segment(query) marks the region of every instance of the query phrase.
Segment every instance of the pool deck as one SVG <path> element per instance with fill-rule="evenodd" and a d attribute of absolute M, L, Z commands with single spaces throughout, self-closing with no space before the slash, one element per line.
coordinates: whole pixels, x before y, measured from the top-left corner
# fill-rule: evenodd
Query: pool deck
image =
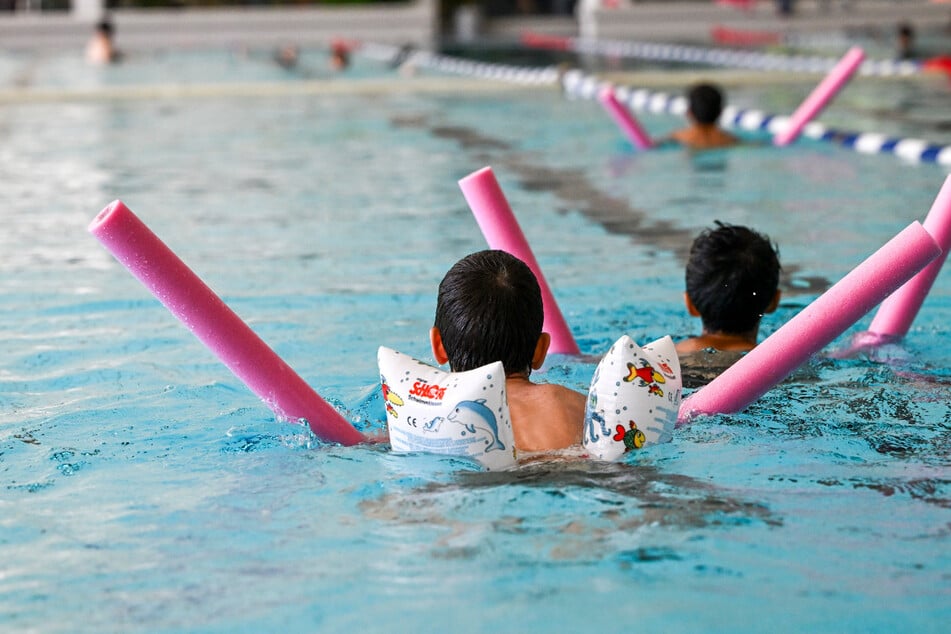
<path fill-rule="evenodd" d="M 708 1 L 687 2 L 650 1 L 627 3 L 616 9 L 601 9 L 596 12 L 586 35 L 595 38 L 662 42 L 713 43 L 713 27 L 721 27 L 742 36 L 826 34 L 867 29 L 891 34 L 899 22 L 905 21 L 920 29 L 951 28 L 951 4 L 933 2 L 929 0 L 852 0 L 846 8 L 840 0 L 797 0 L 792 16 L 780 16 L 773 1 L 759 0 L 751 11 Z M 573 20 L 540 17 L 495 19 L 487 27 L 488 34 L 497 38 L 516 37 L 524 30 L 567 36 L 580 35 L 578 24 Z"/>
<path fill-rule="evenodd" d="M 890 34 L 899 21 L 907 21 L 920 29 L 951 28 L 951 4 L 922 0 L 852 0 L 846 8 L 840 0 L 797 0 L 795 14 L 786 17 L 778 15 L 773 1 L 760 0 L 753 10 L 744 10 L 708 1 L 670 1 L 650 0 L 597 11 L 579 27 L 579 21 L 570 16 L 523 16 L 481 20 L 478 41 L 513 41 L 526 31 L 568 36 L 584 33 L 596 38 L 667 42 L 712 43 L 715 26 L 735 34 L 760 36 L 840 33 L 847 30 L 868 29 Z M 303 46 L 325 46 L 335 38 L 348 38 L 392 44 L 411 43 L 427 49 L 453 37 L 440 33 L 438 0 L 412 0 L 404 4 L 367 6 L 342 5 L 310 7 L 236 7 L 225 9 L 150 10 L 119 9 L 113 12 L 118 48 L 131 51 L 177 48 L 252 47 L 273 47 L 291 43 Z M 6 50 L 81 50 L 92 30 L 88 21 L 60 13 L 0 13 L 0 46 Z"/>
<path fill-rule="evenodd" d="M 438 12 L 437 0 L 412 0 L 407 2 L 373 6 L 344 5 L 264 7 L 257 6 L 199 9 L 119 9 L 110 12 L 116 31 L 115 39 L 117 48 L 124 51 L 141 51 L 174 49 L 251 48 L 274 47 L 291 44 L 303 47 L 326 46 L 336 38 L 353 39 L 391 44 L 411 43 L 428 49 L 436 44 Z M 93 31 L 91 22 L 65 13 L 24 13 L 5 15 L 0 13 L 0 47 L 9 50 L 82 50 Z"/>

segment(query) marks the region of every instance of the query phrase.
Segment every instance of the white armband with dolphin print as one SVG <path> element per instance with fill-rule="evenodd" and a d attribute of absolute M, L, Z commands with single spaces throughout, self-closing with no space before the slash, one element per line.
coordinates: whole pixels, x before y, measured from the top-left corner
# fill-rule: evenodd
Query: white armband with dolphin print
<path fill-rule="evenodd" d="M 467 372 L 447 372 L 381 345 L 378 351 L 378 363 L 391 447 L 394 452 L 422 452 L 466 456 L 475 460 L 490 470 L 505 469 L 516 465 L 517 457 L 505 388 L 505 375 L 502 363 L 496 362 Z"/>

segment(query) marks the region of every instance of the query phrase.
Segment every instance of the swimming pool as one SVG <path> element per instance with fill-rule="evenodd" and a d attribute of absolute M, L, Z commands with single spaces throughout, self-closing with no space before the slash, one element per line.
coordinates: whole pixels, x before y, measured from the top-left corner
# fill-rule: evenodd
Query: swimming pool
<path fill-rule="evenodd" d="M 476 91 L 446 78 L 444 91 L 364 90 L 356 79 L 333 92 L 162 96 L 105 91 L 140 70 L 151 81 L 158 74 L 146 58 L 103 72 L 87 84 L 108 98 L 36 99 L 0 104 L 0 197 L 4 218 L 0 265 L 0 623 L 6 629 L 60 631 L 458 630 L 757 631 L 768 629 L 831 631 L 939 631 L 951 614 L 949 424 L 951 273 L 944 269 L 893 364 L 822 358 L 742 413 L 698 420 L 664 444 L 617 464 L 551 462 L 494 474 L 446 457 L 393 455 L 381 447 L 332 448 L 273 415 L 87 234 L 86 225 L 109 201 L 120 197 L 310 383 L 363 427 L 381 421 L 375 351 L 380 344 L 426 359 L 437 282 L 456 258 L 485 246 L 455 181 L 486 164 L 493 166 L 584 353 L 596 357 L 624 332 L 640 342 L 699 330 L 682 307 L 682 257 L 692 235 L 716 219 L 753 225 L 777 240 L 786 272 L 782 307 L 763 323 L 765 336 L 929 207 L 947 173 L 932 165 L 912 165 L 805 140 L 783 151 L 767 146 L 692 157 L 678 151 L 634 154 L 595 103 L 566 100 L 553 88 Z M 753 86 L 730 88 L 731 102 L 790 110 L 805 93 Z M 540 377 L 585 390 L 594 361 L 552 358 Z M 203 54 L 176 58 L 186 77 L 202 78 Z M 655 115 L 641 120 L 656 135 L 677 126 L 676 118 Z M 33 77 L 49 76 L 67 60 L 31 60 Z M 207 82 L 248 80 L 242 66 L 229 75 L 213 64 Z M 852 102 L 846 93 L 827 116 L 842 116 Z M 24 72 L 19 60 L 4 60 L 13 75 Z"/>

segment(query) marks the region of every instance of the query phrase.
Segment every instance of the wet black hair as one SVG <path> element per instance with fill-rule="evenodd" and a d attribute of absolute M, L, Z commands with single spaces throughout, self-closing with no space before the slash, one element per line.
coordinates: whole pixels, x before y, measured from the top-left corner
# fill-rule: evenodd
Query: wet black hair
<path fill-rule="evenodd" d="M 687 94 L 689 112 L 698 123 L 710 125 L 716 123 L 722 113 L 723 105 L 723 96 L 718 87 L 708 83 L 700 83 L 691 87 Z"/>
<path fill-rule="evenodd" d="M 774 297 L 778 286 L 781 267 L 777 248 L 767 236 L 745 227 L 716 221 L 716 228 L 703 230 L 691 245 L 685 276 L 687 294 L 700 314 L 705 331 L 732 334 L 744 334 L 754 329 Z"/>
<path fill-rule="evenodd" d="M 452 371 L 467 371 L 495 361 L 502 361 L 506 374 L 530 371 L 536 345 L 542 332 L 544 316 L 540 287 L 530 268 L 517 258 L 501 250 L 485 250 L 467 255 L 450 268 L 439 285 L 434 325 L 440 333 Z"/>

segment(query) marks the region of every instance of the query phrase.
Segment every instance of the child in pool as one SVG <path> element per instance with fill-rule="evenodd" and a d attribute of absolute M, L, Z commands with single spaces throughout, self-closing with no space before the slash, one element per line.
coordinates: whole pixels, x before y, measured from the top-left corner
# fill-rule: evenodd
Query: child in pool
<path fill-rule="evenodd" d="M 686 289 L 685 302 L 689 313 L 702 319 L 702 335 L 678 342 L 676 348 L 680 355 L 700 352 L 710 348 L 728 352 L 747 352 L 756 346 L 760 321 L 764 314 L 773 312 L 777 307 L 781 293 L 778 289 L 780 266 L 778 252 L 767 236 L 742 226 L 726 224 L 716 221 L 716 228 L 704 230 L 692 243 L 685 272 Z"/>
<path fill-rule="evenodd" d="M 712 149 L 732 146 L 740 143 L 738 138 L 720 128 L 717 123 L 723 108 L 723 95 L 719 88 L 710 83 L 700 83 L 691 87 L 687 94 L 688 104 L 687 118 L 690 125 L 671 134 L 665 141 L 678 143 L 691 149 Z"/>
<path fill-rule="evenodd" d="M 544 314 L 540 289 L 534 274 L 526 264 L 504 251 L 486 250 L 468 255 L 453 265 L 439 285 L 434 327 L 429 331 L 434 358 L 441 364 L 448 362 L 452 371 L 467 371 L 498 360 L 502 361 L 506 374 L 506 389 L 516 447 L 525 452 L 558 450 L 580 444 L 586 400 L 584 395 L 561 385 L 533 383 L 529 378 L 532 369 L 538 369 L 544 362 L 550 342 L 550 335 L 542 331 Z"/>
<path fill-rule="evenodd" d="M 114 47 L 113 41 L 114 37 L 114 29 L 113 25 L 109 19 L 104 19 L 96 24 L 94 35 L 87 44 L 85 54 L 87 62 L 93 64 L 108 64 L 119 60 L 120 55 Z"/>

